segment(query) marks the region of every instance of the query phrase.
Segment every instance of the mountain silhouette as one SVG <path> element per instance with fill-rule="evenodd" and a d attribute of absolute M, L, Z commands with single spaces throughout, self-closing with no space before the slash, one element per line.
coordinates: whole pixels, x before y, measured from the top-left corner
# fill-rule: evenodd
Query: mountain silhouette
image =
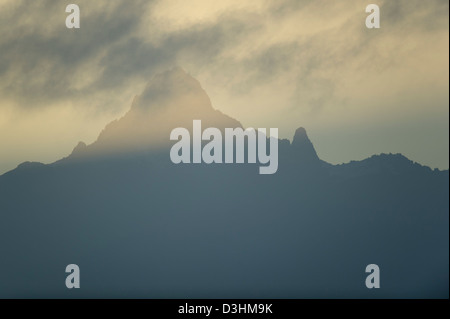
<path fill-rule="evenodd" d="M 125 153 L 163 149 L 172 144 L 169 138 L 172 129 L 178 127 L 192 127 L 192 119 L 200 119 L 205 127 L 216 127 L 222 129 L 229 127 L 243 127 L 239 122 L 213 108 L 210 99 L 197 80 L 180 68 L 175 68 L 168 72 L 157 75 L 149 82 L 143 93 L 135 98 L 130 109 L 121 119 L 111 122 L 100 134 L 97 140 L 86 148 L 85 152 L 86 156 L 101 156 L 106 154 Z"/>
<path fill-rule="evenodd" d="M 100 297 L 123 298 L 448 298 L 449 250 L 449 171 L 433 170 L 412 161 L 400 154 L 382 154 L 340 165 L 332 165 L 319 158 L 304 128 L 297 129 L 292 140 L 279 139 L 279 169 L 275 175 L 258 175 L 258 164 L 173 164 L 169 157 L 169 150 L 174 141 L 169 140 L 170 131 L 178 126 L 191 130 L 193 119 L 202 119 L 202 127 L 233 128 L 242 126 L 238 121 L 214 109 L 200 83 L 179 67 L 153 77 L 141 95 L 136 96 L 129 111 L 121 118 L 107 125 L 91 145 L 80 142 L 67 157 L 48 165 L 27 162 L 0 176 L 0 297 L 43 298 L 91 298 Z M 81 290 L 65 288 L 65 266 L 73 263 L 79 265 L 81 272 Z M 378 264 L 381 272 L 381 289 L 369 289 L 365 287 L 366 265 Z"/>

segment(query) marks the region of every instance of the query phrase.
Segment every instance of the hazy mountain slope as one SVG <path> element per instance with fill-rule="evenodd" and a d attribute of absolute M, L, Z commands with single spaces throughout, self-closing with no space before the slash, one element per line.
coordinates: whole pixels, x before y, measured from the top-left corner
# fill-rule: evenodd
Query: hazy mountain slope
<path fill-rule="evenodd" d="M 79 144 L 71 155 L 53 164 L 26 163 L 0 177 L 0 297 L 120 297 L 157 298 L 232 297 L 236 298 L 369 297 L 448 297 L 449 247 L 448 243 L 449 171 L 432 171 L 399 155 L 378 155 L 363 161 L 334 166 L 320 160 L 304 129 L 298 129 L 292 142 L 281 140 L 279 146 L 279 171 L 273 175 L 258 175 L 258 164 L 174 165 L 169 160 L 169 130 L 179 126 L 191 128 L 193 119 L 202 119 L 203 125 L 222 128 L 240 126 L 239 122 L 213 109 L 208 97 L 196 80 L 179 68 L 155 77 L 124 117 L 108 125 L 92 145 Z M 69 291 L 64 285 L 66 264 L 77 263 L 81 269 L 81 289 Z M 381 289 L 370 290 L 365 287 L 365 267 L 372 262 L 381 267 Z"/>

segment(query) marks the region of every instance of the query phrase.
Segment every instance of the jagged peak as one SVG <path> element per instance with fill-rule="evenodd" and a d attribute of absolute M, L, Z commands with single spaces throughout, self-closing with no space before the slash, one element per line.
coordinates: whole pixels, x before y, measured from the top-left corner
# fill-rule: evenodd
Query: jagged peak
<path fill-rule="evenodd" d="M 101 132 L 97 140 L 88 147 L 91 153 L 126 151 L 142 149 L 146 150 L 156 148 L 168 147 L 170 143 L 169 137 L 170 131 L 177 127 L 191 127 L 193 119 L 201 119 L 205 125 L 220 128 L 242 126 L 238 121 L 213 108 L 212 104 L 207 94 L 198 81 L 179 66 L 170 70 L 154 75 L 141 94 L 134 97 L 130 110 L 122 117 L 109 123 Z"/>
<path fill-rule="evenodd" d="M 317 163 L 320 161 L 318 156 L 313 145 L 308 136 L 306 131 L 304 127 L 299 127 L 296 131 L 293 139 L 291 145 L 293 151 L 296 155 L 294 156 L 300 161 L 306 163 Z"/>
<path fill-rule="evenodd" d="M 305 128 L 301 127 L 299 127 L 295 132 L 292 143 L 292 145 L 295 145 L 300 143 L 309 142 L 310 144 L 310 140 L 309 139 L 306 131 Z"/>

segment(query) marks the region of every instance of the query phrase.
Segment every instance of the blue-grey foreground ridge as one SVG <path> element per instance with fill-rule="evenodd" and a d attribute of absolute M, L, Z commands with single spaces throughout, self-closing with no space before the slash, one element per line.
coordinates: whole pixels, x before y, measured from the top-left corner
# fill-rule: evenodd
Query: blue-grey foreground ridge
<path fill-rule="evenodd" d="M 181 69 L 177 68 L 154 77 L 141 95 L 136 97 L 128 113 L 120 119 L 111 123 L 101 132 L 97 141 L 90 145 L 80 143 L 69 156 L 52 164 L 26 163 L 0 177 L 0 298 L 88 298 L 101 297 L 126 298 L 449 298 L 449 171 L 434 170 L 411 161 L 400 154 L 375 155 L 365 160 L 341 165 L 331 165 L 318 157 L 304 129 L 297 129 L 293 141 L 279 140 L 279 162 L 277 174 L 258 175 L 256 164 L 211 165 L 182 165 L 171 163 L 169 156 L 171 130 L 176 127 L 191 127 L 194 119 L 201 120 L 204 127 L 228 128 L 242 126 L 239 122 L 214 109 L 207 95 L 198 82 Z M 73 262 L 81 268 L 81 288 L 69 290 L 65 285 L 65 267 Z M 381 289 L 367 289 L 365 267 L 372 263 L 381 267 Z"/>

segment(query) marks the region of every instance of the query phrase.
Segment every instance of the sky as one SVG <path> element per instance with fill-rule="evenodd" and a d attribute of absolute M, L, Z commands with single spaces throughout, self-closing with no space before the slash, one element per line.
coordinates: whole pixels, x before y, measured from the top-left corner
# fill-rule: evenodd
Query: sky
<path fill-rule="evenodd" d="M 138 0 L 73 1 L 47 0 L 0 0 L 0 175 L 25 161 L 53 162 L 69 154 L 79 141 L 93 143 L 107 123 L 122 116 L 130 107 L 134 97 L 140 94 L 154 74 L 179 66 L 198 79 L 211 99 L 213 107 L 238 120 L 246 127 L 278 128 L 280 137 L 292 140 L 296 128 L 304 126 L 321 159 L 334 164 L 363 159 L 378 153 L 401 153 L 412 160 L 432 168 L 449 169 L 449 2 L 445 0 L 413 0 L 339 1 L 307 0 L 259 1 L 225 0 L 221 1 L 179 0 L 148 1 Z M 81 29 L 67 29 L 65 8 L 70 2 L 79 5 L 81 12 Z M 365 7 L 371 3 L 379 5 L 381 12 L 381 29 L 367 29 Z"/>

